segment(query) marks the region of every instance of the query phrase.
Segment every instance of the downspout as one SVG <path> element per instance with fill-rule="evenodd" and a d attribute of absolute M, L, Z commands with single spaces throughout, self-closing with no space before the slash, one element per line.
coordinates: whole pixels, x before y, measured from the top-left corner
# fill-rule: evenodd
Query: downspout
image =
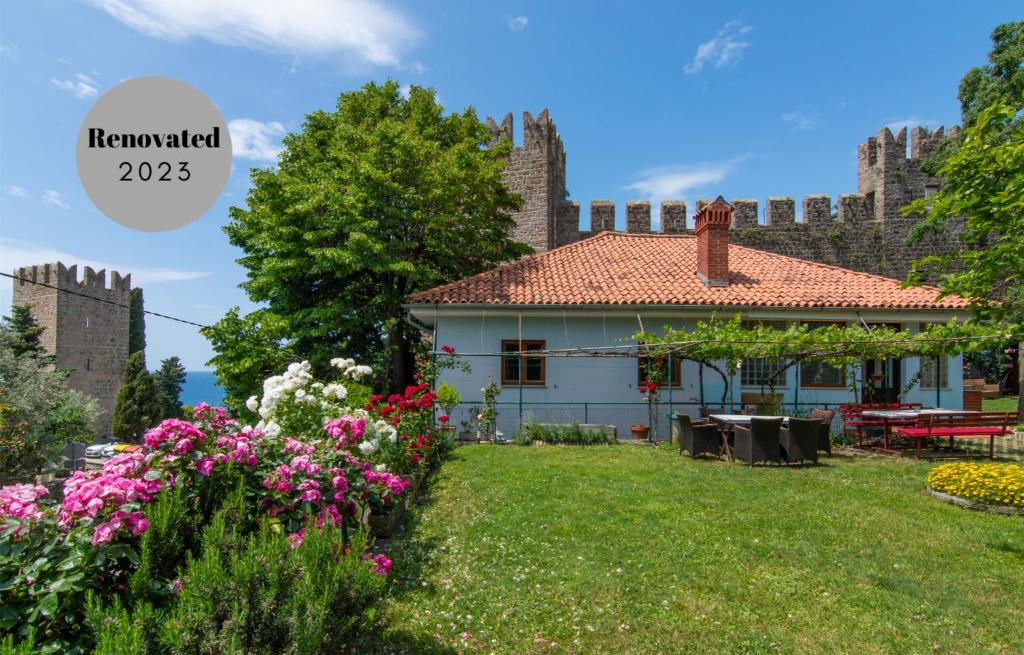
<path fill-rule="evenodd" d="M 518 316 L 518 349 L 519 353 L 518 374 L 518 401 L 519 429 L 522 430 L 523 414 L 523 382 L 525 363 L 525 358 L 523 354 L 522 314 L 521 310 L 517 312 Z"/>

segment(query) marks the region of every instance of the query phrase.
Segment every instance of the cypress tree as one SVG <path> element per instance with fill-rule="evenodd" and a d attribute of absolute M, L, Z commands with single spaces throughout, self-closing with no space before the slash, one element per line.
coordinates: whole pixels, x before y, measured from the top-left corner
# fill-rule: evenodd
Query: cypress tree
<path fill-rule="evenodd" d="M 129 354 L 144 351 L 146 344 L 145 329 L 144 306 L 143 296 L 141 288 L 136 287 L 130 290 L 129 342 Z"/>
<path fill-rule="evenodd" d="M 181 390 L 186 379 L 186 372 L 179 357 L 173 356 L 161 361 L 161 367 L 152 375 L 156 390 L 158 399 L 162 409 L 161 418 L 181 418 L 181 403 L 180 398 Z"/>
<path fill-rule="evenodd" d="M 145 366 L 144 354 L 140 351 L 130 355 L 125 367 L 124 380 L 117 397 L 112 423 L 112 432 L 116 438 L 138 441 L 146 430 L 154 425 L 160 420 L 162 408 L 158 399 L 156 387 Z"/>

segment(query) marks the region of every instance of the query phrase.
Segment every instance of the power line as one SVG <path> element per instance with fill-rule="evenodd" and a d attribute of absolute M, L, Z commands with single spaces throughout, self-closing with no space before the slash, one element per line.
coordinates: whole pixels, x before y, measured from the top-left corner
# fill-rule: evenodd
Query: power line
<path fill-rule="evenodd" d="M 108 299 L 95 297 L 84 293 L 79 292 L 11 274 L 0 272 L 0 276 L 56 290 L 60 292 L 127 309 L 131 309 L 130 305 L 120 303 Z M 196 322 L 144 309 L 143 313 L 149 315 L 197 327 L 202 328 L 209 328 L 209 326 Z"/>

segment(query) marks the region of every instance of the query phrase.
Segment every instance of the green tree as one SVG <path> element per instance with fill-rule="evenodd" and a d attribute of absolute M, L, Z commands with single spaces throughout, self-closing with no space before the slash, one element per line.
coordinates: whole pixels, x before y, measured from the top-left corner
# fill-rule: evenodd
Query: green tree
<path fill-rule="evenodd" d="M 95 435 L 93 424 L 99 413 L 97 401 L 67 387 L 69 372 L 53 369 L 52 358 L 29 352 L 17 352 L 12 345 L 18 341 L 12 338 L 12 322 L 0 323 L 0 484 L 29 480 L 48 464 L 56 463 L 65 444 L 70 441 L 91 441 Z"/>
<path fill-rule="evenodd" d="M 419 339 L 418 331 L 404 323 L 402 305 L 407 294 L 470 275 L 530 252 L 528 246 L 511 241 L 512 215 L 522 201 L 508 190 L 501 178 L 512 145 L 506 141 L 488 149 L 489 132 L 470 107 L 459 114 L 445 115 L 432 90 L 413 86 L 406 98 L 395 81 L 341 94 L 335 112 L 317 111 L 307 116 L 301 132 L 286 136 L 278 167 L 254 170 L 246 208 L 232 207 L 225 231 L 244 256 L 237 261 L 248 270 L 243 287 L 252 301 L 265 304 L 267 312 L 284 323 L 289 348 L 322 371 L 330 358 L 342 355 L 373 363 L 387 385 L 398 386 L 413 380 L 413 350 Z M 225 339 L 216 347 L 219 379 L 222 365 L 250 356 L 241 343 Z M 226 324 L 214 326 L 225 333 Z"/>
<path fill-rule="evenodd" d="M 246 399 L 253 395 L 261 395 L 263 380 L 284 370 L 289 362 L 295 359 L 290 345 L 285 339 L 287 323 L 268 310 L 258 310 L 242 317 L 238 307 L 233 307 L 216 325 L 200 330 L 209 341 L 216 355 L 207 363 L 215 368 L 218 383 L 225 391 L 224 405 L 236 415 L 241 415 L 248 411 L 245 406 Z"/>
<path fill-rule="evenodd" d="M 1013 22 L 999 25 L 991 34 L 993 45 L 988 57 L 989 64 L 971 69 L 961 80 L 958 91 L 964 125 L 972 125 L 976 123 L 982 111 L 996 103 L 1008 103 L 1012 105 L 1024 96 L 1024 22 Z"/>
<path fill-rule="evenodd" d="M 1014 120 L 1024 103 L 1014 106 L 999 103 L 980 112 L 975 123 L 964 129 L 959 146 L 939 170 L 944 182 L 938 193 L 927 200 L 916 201 L 904 209 L 904 213 L 924 213 L 925 217 L 915 228 L 915 233 L 947 229 L 949 222 L 964 216 L 965 226 L 960 236 L 965 248 L 945 255 L 929 256 L 915 262 L 908 282 L 919 283 L 928 275 L 939 273 L 939 284 L 943 294 L 956 294 L 969 299 L 977 315 L 985 320 L 1007 322 L 1017 327 L 1018 340 L 1024 345 L 1024 271 L 1024 122 Z M 1017 408 L 1024 421 L 1024 393 Z M 1024 358 L 1024 348 L 1020 348 L 1020 357 Z"/>
<path fill-rule="evenodd" d="M 146 346 L 144 305 L 143 292 L 141 288 L 135 287 L 130 290 L 129 340 L 129 354 L 144 351 Z"/>
<path fill-rule="evenodd" d="M 152 376 L 156 390 L 157 398 L 162 409 L 160 418 L 181 418 L 182 414 L 180 396 L 183 385 L 186 379 L 186 372 L 179 357 L 173 356 L 161 361 L 161 366 Z"/>
<path fill-rule="evenodd" d="M 125 366 L 123 383 L 117 397 L 112 423 L 112 432 L 116 438 L 138 440 L 145 431 L 157 423 L 160 419 L 162 409 L 152 377 L 146 369 L 143 352 L 137 352 L 130 355 Z"/>
<path fill-rule="evenodd" d="M 28 306 L 13 306 L 11 316 L 3 318 L 6 328 L 3 333 L 6 344 L 11 350 L 15 356 L 27 355 L 36 356 L 42 356 L 46 353 L 40 342 L 40 338 L 45 329 L 37 324 Z"/>

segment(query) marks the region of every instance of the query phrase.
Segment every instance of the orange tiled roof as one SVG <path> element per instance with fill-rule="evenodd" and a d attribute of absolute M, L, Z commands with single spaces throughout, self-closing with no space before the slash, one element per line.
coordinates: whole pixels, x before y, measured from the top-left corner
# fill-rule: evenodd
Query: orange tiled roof
<path fill-rule="evenodd" d="M 409 296 L 410 304 L 581 305 L 691 305 L 772 307 L 924 309 L 963 309 L 968 301 L 954 295 L 937 301 L 937 287 L 902 288 L 898 280 L 729 244 L 730 285 L 722 287 L 708 287 L 696 277 L 697 239 L 693 236 L 603 232 L 593 237 L 523 259 L 470 277 Z"/>

